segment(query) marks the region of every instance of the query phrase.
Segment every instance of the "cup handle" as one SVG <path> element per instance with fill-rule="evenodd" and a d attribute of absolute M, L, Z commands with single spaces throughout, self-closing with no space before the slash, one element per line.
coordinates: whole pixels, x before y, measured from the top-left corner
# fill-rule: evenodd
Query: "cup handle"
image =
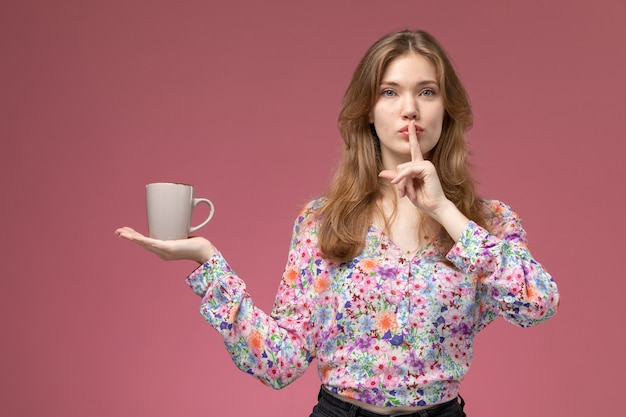
<path fill-rule="evenodd" d="M 193 206 L 194 210 L 195 208 L 198 204 L 204 203 L 210 206 L 210 212 L 207 218 L 200 224 L 196 226 L 190 228 L 189 233 L 192 233 L 198 230 L 206 225 L 212 218 L 214 214 L 214 207 L 213 203 L 209 200 L 205 198 L 194 198 L 193 201 Z"/>

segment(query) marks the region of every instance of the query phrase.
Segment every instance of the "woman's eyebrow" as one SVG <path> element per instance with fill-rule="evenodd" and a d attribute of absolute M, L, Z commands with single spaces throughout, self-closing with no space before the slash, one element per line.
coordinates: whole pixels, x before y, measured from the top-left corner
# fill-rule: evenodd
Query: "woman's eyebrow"
<path fill-rule="evenodd" d="M 420 87 L 429 85 L 433 85 L 438 86 L 438 82 L 434 80 L 424 80 L 417 83 L 416 86 Z M 401 84 L 397 82 L 393 81 L 387 81 L 383 80 L 380 84 L 382 86 L 388 86 L 397 87 L 401 86 Z"/>

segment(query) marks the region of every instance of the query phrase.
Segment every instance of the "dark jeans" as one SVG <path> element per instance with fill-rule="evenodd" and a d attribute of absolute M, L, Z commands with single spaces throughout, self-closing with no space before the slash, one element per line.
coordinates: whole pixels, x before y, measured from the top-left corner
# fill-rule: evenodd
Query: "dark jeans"
<path fill-rule="evenodd" d="M 322 387 L 318 396 L 318 403 L 314 408 L 310 417 L 374 417 L 391 416 L 414 417 L 464 417 L 467 415 L 463 412 L 464 404 L 463 399 L 459 397 L 447 402 L 428 409 L 406 414 L 381 414 L 368 411 L 351 403 L 345 402 L 335 397 L 329 393 Z"/>

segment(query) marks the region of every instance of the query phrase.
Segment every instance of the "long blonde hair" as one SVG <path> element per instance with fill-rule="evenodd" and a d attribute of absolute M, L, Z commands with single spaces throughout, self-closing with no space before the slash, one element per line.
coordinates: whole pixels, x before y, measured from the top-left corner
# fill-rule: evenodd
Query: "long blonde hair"
<path fill-rule="evenodd" d="M 379 143 L 369 123 L 369 115 L 378 97 L 377 93 L 384 71 L 393 59 L 410 52 L 417 53 L 426 58 L 435 66 L 445 111 L 441 137 L 431 153 L 431 161 L 435 165 L 445 194 L 468 218 L 484 226 L 486 222 L 469 170 L 464 133 L 471 128 L 473 119 L 469 99 L 445 51 L 435 38 L 427 32 L 406 30 L 386 35 L 371 46 L 358 65 L 343 98 L 338 120 L 338 126 L 345 145 L 339 167 L 327 191 L 324 202 L 318 213 L 320 219 L 319 244 L 322 255 L 329 260 L 339 262 L 348 260 L 358 255 L 363 248 L 374 210 L 379 209 L 377 205 L 389 183 L 378 177 L 378 173 L 383 169 Z"/>

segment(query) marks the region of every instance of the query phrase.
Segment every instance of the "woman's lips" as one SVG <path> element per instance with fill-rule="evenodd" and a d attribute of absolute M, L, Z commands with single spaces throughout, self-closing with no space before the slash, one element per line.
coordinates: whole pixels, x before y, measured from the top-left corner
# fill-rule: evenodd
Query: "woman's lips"
<path fill-rule="evenodd" d="M 399 131 L 401 134 L 408 138 L 409 136 L 409 125 L 406 125 Z M 423 130 L 424 129 L 417 125 L 415 125 L 415 127 L 416 135 L 419 136 L 419 135 Z"/>

